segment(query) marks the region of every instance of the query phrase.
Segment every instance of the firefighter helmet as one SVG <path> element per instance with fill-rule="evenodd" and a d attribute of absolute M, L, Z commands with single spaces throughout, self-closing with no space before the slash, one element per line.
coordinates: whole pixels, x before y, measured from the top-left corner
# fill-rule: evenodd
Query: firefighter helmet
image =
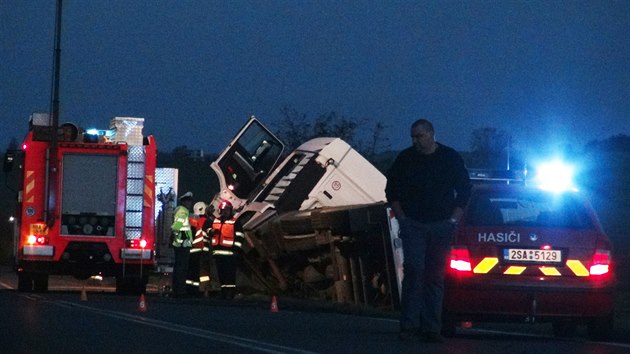
<path fill-rule="evenodd" d="M 194 214 L 199 215 L 205 215 L 206 205 L 204 202 L 200 201 L 194 204 L 193 209 Z"/>

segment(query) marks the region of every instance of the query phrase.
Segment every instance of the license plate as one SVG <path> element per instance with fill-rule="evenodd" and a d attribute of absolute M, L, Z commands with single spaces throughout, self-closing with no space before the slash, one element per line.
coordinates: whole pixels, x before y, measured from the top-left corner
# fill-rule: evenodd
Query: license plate
<path fill-rule="evenodd" d="M 551 250 L 529 249 L 516 249 L 510 248 L 508 249 L 504 249 L 504 260 L 509 261 L 525 262 L 546 263 L 557 263 L 562 261 L 562 254 L 561 250 Z"/>
<path fill-rule="evenodd" d="M 44 223 L 32 223 L 34 224 L 30 224 L 30 233 L 33 235 L 48 235 L 48 228 L 46 224 Z"/>

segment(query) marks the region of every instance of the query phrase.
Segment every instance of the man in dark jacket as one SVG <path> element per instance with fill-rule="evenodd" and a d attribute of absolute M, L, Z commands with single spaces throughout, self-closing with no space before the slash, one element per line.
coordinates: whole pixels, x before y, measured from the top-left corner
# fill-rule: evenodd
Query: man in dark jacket
<path fill-rule="evenodd" d="M 470 196 L 471 183 L 462 158 L 455 150 L 435 141 L 435 135 L 432 123 L 424 118 L 412 123 L 411 130 L 412 146 L 402 151 L 397 157 L 388 173 L 386 196 L 400 224 L 400 237 L 403 241 L 404 263 L 401 300 L 400 339 L 407 339 L 418 335 L 424 340 L 430 342 L 440 342 L 444 340 L 440 333 L 446 264 L 454 231 Z"/>

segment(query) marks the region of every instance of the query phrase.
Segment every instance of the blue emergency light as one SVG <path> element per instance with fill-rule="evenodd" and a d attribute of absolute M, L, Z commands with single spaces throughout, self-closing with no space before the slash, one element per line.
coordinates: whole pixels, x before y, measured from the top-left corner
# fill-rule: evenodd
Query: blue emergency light
<path fill-rule="evenodd" d="M 578 191 L 574 183 L 575 167 L 566 163 L 563 160 L 555 159 L 550 161 L 544 162 L 537 165 L 531 182 L 542 189 L 555 192 L 572 191 Z"/>

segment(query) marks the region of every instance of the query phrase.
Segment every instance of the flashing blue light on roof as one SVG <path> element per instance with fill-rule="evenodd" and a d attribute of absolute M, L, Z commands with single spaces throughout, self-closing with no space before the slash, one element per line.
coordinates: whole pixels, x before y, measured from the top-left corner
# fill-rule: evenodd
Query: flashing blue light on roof
<path fill-rule="evenodd" d="M 542 189 L 556 192 L 567 191 L 577 191 L 573 181 L 575 170 L 573 166 L 567 164 L 560 160 L 553 160 L 541 164 L 537 166 L 535 175 L 533 181 Z"/>
<path fill-rule="evenodd" d="M 99 137 L 103 137 L 110 138 L 115 135 L 115 132 L 111 130 L 103 130 L 92 128 L 85 130 L 85 134 Z"/>

